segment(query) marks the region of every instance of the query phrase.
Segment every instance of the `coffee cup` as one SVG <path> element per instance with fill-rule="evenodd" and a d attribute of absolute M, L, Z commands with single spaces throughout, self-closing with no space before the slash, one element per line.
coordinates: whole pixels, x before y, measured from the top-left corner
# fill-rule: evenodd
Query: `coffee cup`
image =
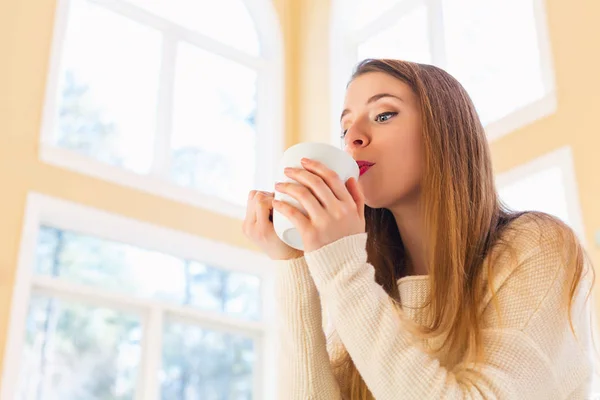
<path fill-rule="evenodd" d="M 359 176 L 359 169 L 355 160 L 348 153 L 330 144 L 311 142 L 305 142 L 292 146 L 286 150 L 280 160 L 278 174 L 278 182 L 297 182 L 285 175 L 283 171 L 285 167 L 298 168 L 302 168 L 301 159 L 306 158 L 320 162 L 336 173 L 344 183 L 353 176 L 357 180 Z M 300 234 L 291 222 L 282 214 L 274 210 L 273 215 L 274 230 L 280 239 L 291 247 L 302 251 L 304 248 Z M 285 202 L 297 208 L 305 215 L 307 215 L 306 211 L 300 204 L 300 203 L 290 196 L 276 191 L 275 194 L 275 199 Z"/>

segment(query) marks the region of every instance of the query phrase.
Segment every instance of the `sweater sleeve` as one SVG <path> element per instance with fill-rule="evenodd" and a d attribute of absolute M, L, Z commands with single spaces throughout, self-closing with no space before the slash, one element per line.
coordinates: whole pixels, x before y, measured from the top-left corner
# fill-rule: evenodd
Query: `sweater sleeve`
<path fill-rule="evenodd" d="M 278 261 L 276 267 L 277 271 L 276 294 L 278 313 L 279 363 L 278 399 L 301 400 L 335 400 L 340 399 L 340 389 L 332 371 L 326 346 L 326 339 L 322 324 L 321 304 L 317 290 L 311 277 L 304 257 L 288 261 Z"/>
<path fill-rule="evenodd" d="M 520 257 L 516 267 L 504 275 L 501 285 L 497 290 L 498 301 L 501 318 L 497 320 L 492 316 L 496 311 L 486 311 L 490 316 L 483 332 L 484 364 L 475 369 L 468 365 L 460 365 L 450 370 L 426 352 L 410 337 L 404 324 L 407 323 L 382 287 L 375 282 L 373 266 L 366 262 L 366 233 L 345 238 L 305 255 L 312 276 L 337 332 L 374 397 L 379 400 L 407 399 L 571 399 L 572 393 L 579 393 L 590 374 L 585 352 L 571 333 L 566 313 L 560 313 L 565 277 L 558 246 L 552 242 L 522 250 L 528 257 Z M 575 325 L 582 320 L 575 310 L 573 316 Z"/>

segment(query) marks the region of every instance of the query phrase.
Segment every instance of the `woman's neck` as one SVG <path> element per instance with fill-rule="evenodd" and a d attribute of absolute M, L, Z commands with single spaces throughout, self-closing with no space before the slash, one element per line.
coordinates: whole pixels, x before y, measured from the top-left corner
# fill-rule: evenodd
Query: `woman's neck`
<path fill-rule="evenodd" d="M 416 204 L 398 206 L 390 209 L 395 218 L 404 247 L 408 256 L 409 272 L 412 275 L 428 275 L 428 270 L 426 260 L 426 247 L 424 241 L 425 235 L 425 231 L 422 220 L 418 203 Z"/>

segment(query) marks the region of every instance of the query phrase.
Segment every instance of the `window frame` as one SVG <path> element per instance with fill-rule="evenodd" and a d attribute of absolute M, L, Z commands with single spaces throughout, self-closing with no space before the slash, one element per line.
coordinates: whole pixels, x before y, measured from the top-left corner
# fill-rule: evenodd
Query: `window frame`
<path fill-rule="evenodd" d="M 503 173 L 496 175 L 495 179 L 496 185 L 499 189 L 512 184 L 517 183 L 522 179 L 551 168 L 557 167 L 562 171 L 563 184 L 565 188 L 565 198 L 567 205 L 567 211 L 571 227 L 577 235 L 582 244 L 586 247 L 585 232 L 583 217 L 576 178 L 573 159 L 572 151 L 569 146 L 564 146 L 549 153 L 545 154 L 526 163 L 517 166 Z"/>
<path fill-rule="evenodd" d="M 430 50 L 433 64 L 445 69 L 446 57 L 442 0 L 402 0 L 386 11 L 362 28 L 357 30 L 348 29 L 339 16 L 344 14 L 344 4 L 342 0 L 332 0 L 330 39 L 330 71 L 331 109 L 335 111 L 331 121 L 332 143 L 339 146 L 339 117 L 336 113 L 343 108 L 345 86 L 350 78 L 339 71 L 351 73 L 352 69 L 357 63 L 357 49 L 359 44 L 376 34 L 390 27 L 400 18 L 408 14 L 417 7 L 426 6 L 429 20 Z M 554 114 L 557 109 L 557 100 L 554 67 L 549 34 L 545 0 L 531 0 L 533 5 L 542 72 L 542 80 L 547 93 L 543 97 L 499 119 L 484 126 L 489 141 L 493 142 L 517 129 Z"/>
<path fill-rule="evenodd" d="M 56 10 L 43 109 L 39 153 L 39 157 L 42 162 L 183 203 L 206 209 L 236 219 L 244 219 L 245 207 L 196 190 L 178 185 L 169 179 L 168 168 L 170 148 L 171 123 L 177 40 L 183 40 L 211 53 L 251 68 L 257 72 L 256 102 L 258 111 L 256 117 L 256 163 L 255 185 L 258 190 L 269 190 L 275 178 L 275 166 L 284 149 L 283 92 L 283 57 L 281 29 L 273 4 L 268 0 L 243 0 L 255 24 L 261 48 L 261 55 L 256 57 L 146 11 L 124 0 L 85 0 L 137 22 L 161 31 L 164 37 L 162 48 L 153 164 L 150 173 L 144 175 L 105 163 L 53 144 L 55 115 L 59 89 L 62 56 L 71 1 L 81 0 L 57 0 Z"/>
<path fill-rule="evenodd" d="M 256 361 L 253 368 L 254 387 L 253 398 L 275 399 L 276 387 L 276 358 L 274 319 L 274 275 L 267 258 L 262 254 L 118 215 L 37 193 L 29 193 L 27 200 L 10 314 L 5 350 L 0 399 L 13 399 L 17 393 L 28 308 L 32 292 L 41 293 L 55 298 L 75 300 L 91 305 L 132 312 L 139 316 L 144 332 L 141 343 L 141 355 L 136 386 L 136 400 L 158 400 L 160 396 L 160 384 L 157 377 L 162 361 L 162 343 L 163 321 L 166 316 L 198 326 L 244 335 L 254 340 Z M 130 296 L 50 277 L 35 274 L 33 270 L 39 229 L 43 224 L 100 238 L 124 243 L 181 257 L 214 264 L 223 269 L 255 274 L 261 281 L 261 321 L 247 321 L 214 312 L 205 311 L 161 301 Z"/>

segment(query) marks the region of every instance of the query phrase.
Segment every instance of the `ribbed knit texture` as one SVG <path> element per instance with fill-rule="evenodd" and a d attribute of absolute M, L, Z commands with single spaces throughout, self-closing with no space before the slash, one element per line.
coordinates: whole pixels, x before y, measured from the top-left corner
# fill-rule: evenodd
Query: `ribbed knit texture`
<path fill-rule="evenodd" d="M 493 284 L 496 289 L 499 309 L 492 304 L 490 293 L 482 303 L 485 362 L 476 372 L 465 364 L 448 365 L 447 360 L 434 358 L 424 351 L 427 340 L 413 340 L 406 328 L 407 318 L 418 324 L 424 324 L 428 317 L 426 303 L 429 290 L 428 277 L 406 277 L 398 281 L 402 308 L 395 307 L 386 293 L 375 281 L 373 266 L 367 263 L 366 234 L 348 236 L 296 260 L 278 262 L 277 302 L 279 307 L 280 359 L 279 400 L 340 400 L 347 384 L 332 372 L 322 321 L 321 308 L 326 309 L 336 337 L 348 351 L 361 375 L 377 400 L 416 399 L 587 399 L 592 374 L 588 348 L 589 318 L 584 300 L 590 282 L 584 281 L 572 310 L 577 339 L 571 332 L 566 312 L 559 311 L 564 303 L 563 290 L 566 284 L 565 261 L 557 232 L 529 229 L 510 240 L 518 258 L 512 259 L 507 255 L 500 256 L 494 266 Z"/>

